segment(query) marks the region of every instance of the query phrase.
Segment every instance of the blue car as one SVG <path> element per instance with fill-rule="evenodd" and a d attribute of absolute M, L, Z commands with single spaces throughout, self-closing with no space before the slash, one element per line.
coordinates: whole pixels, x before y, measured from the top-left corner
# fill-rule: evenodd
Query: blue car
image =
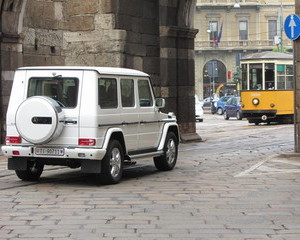
<path fill-rule="evenodd" d="M 224 107 L 226 103 L 229 99 L 233 97 L 234 96 L 229 95 L 227 96 L 222 96 L 215 104 L 215 110 L 217 114 L 222 115 L 224 112 Z"/>
<path fill-rule="evenodd" d="M 238 120 L 242 120 L 243 117 L 242 114 L 240 102 L 240 97 L 231 97 L 226 103 L 224 107 L 224 119 L 227 120 L 231 117 L 234 117 L 238 119 Z"/>

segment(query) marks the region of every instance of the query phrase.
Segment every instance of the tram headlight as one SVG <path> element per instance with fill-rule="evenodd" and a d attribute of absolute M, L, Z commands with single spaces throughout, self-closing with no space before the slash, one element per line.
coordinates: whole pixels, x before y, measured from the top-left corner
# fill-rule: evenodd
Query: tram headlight
<path fill-rule="evenodd" d="M 254 98 L 252 101 L 253 105 L 258 105 L 260 101 L 259 100 L 258 98 Z"/>

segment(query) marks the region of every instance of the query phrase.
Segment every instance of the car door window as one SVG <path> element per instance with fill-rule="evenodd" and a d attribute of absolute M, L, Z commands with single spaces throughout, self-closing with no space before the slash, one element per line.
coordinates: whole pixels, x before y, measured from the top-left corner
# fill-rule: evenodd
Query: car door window
<path fill-rule="evenodd" d="M 233 98 L 232 100 L 232 104 L 235 105 L 237 104 L 237 102 L 236 98 Z"/>
<path fill-rule="evenodd" d="M 153 106 L 153 99 L 152 97 L 150 85 L 148 80 L 138 80 L 138 84 L 139 98 L 139 102 L 141 107 L 148 107 Z"/>
<path fill-rule="evenodd" d="M 134 87 L 134 83 L 133 79 L 121 79 L 121 94 L 122 106 L 125 107 L 134 107 L 135 105 Z"/>
<path fill-rule="evenodd" d="M 112 108 L 116 108 L 118 107 L 117 94 L 117 83 L 116 79 L 110 78 L 100 78 L 98 82 L 98 102 L 101 108 L 106 109 Z"/>
<path fill-rule="evenodd" d="M 226 105 L 231 105 L 232 103 L 232 98 L 231 98 L 227 101 Z"/>

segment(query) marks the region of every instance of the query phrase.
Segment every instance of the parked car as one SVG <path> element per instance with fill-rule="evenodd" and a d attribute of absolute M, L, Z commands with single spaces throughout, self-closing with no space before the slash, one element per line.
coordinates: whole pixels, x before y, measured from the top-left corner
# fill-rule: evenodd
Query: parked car
<path fill-rule="evenodd" d="M 218 95 L 214 93 L 215 94 L 213 94 L 209 97 L 202 99 L 204 100 L 199 100 L 203 102 L 203 109 L 206 110 L 211 110 L 211 109 L 213 102 L 215 102 L 219 100 L 219 96 Z"/>
<path fill-rule="evenodd" d="M 231 117 L 235 117 L 239 120 L 242 120 L 242 112 L 240 102 L 240 97 L 232 97 L 228 99 L 224 107 L 224 119 L 227 120 Z"/>
<path fill-rule="evenodd" d="M 13 170 L 20 179 L 27 181 L 35 181 L 39 179 L 45 165 L 60 165 L 72 168 L 81 168 L 81 172 L 94 174 L 101 183 L 113 184 L 121 181 L 124 164 L 133 164 L 136 158 L 153 157 L 154 163 L 158 170 L 172 170 L 176 164 L 179 139 L 179 131 L 175 115 L 171 113 L 167 114 L 158 111 L 166 105 L 164 99 L 160 98 L 155 99 L 152 89 L 149 75 L 143 72 L 129 69 L 117 68 L 85 67 L 27 67 L 16 70 L 7 113 L 7 128 L 6 145 L 2 147 L 2 152 L 8 159 L 8 169 Z"/>
<path fill-rule="evenodd" d="M 195 98 L 195 99 L 195 115 L 196 121 L 203 122 L 203 102 L 196 99 L 198 98 Z"/>
<path fill-rule="evenodd" d="M 226 103 L 229 99 L 233 97 L 232 95 L 227 95 L 229 96 L 222 96 L 215 104 L 215 110 L 217 114 L 222 115 L 224 112 L 224 107 Z"/>

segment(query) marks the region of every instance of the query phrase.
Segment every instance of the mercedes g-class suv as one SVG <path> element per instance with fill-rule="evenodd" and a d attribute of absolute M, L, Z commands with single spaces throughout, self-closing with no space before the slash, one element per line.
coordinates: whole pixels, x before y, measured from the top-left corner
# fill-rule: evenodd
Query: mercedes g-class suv
<path fill-rule="evenodd" d="M 72 168 L 81 168 L 82 172 L 95 174 L 101 183 L 112 184 L 120 182 L 125 164 L 131 164 L 133 159 L 144 157 L 153 157 L 156 168 L 163 171 L 173 169 L 177 160 L 179 137 L 179 132 L 175 117 L 173 113 L 165 114 L 160 112 L 158 108 L 163 108 L 165 103 L 163 98 L 155 99 L 148 74 L 136 70 L 121 68 L 87 67 L 26 67 L 17 69 L 15 75 L 7 113 L 7 129 L 6 144 L 2 148 L 3 154 L 8 157 L 8 169 L 15 170 L 17 176 L 23 180 L 34 181 L 39 179 L 45 165 L 55 165 L 68 166 Z"/>

